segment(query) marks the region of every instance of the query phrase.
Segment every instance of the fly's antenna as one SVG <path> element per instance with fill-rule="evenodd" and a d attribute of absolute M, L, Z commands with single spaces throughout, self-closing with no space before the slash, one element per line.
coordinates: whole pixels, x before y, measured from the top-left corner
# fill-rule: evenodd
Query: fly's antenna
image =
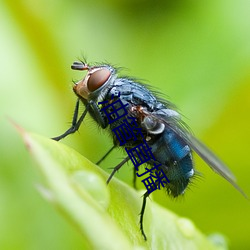
<path fill-rule="evenodd" d="M 86 63 L 82 62 L 74 61 L 76 62 L 73 62 L 72 66 L 71 64 L 71 69 L 76 70 L 89 70 L 90 67 Z"/>

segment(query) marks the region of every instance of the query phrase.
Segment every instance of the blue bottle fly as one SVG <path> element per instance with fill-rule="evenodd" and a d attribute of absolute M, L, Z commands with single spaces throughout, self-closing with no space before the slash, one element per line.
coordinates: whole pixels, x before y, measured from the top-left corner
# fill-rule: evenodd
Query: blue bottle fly
<path fill-rule="evenodd" d="M 228 181 L 240 192 L 245 195 L 235 181 L 235 177 L 222 161 L 217 158 L 210 150 L 190 133 L 182 121 L 179 113 L 175 110 L 175 106 L 169 102 L 158 97 L 153 91 L 149 90 L 148 86 L 128 77 L 118 77 L 116 69 L 108 64 L 90 66 L 84 62 L 74 62 L 71 68 L 75 70 L 80 70 L 87 71 L 86 76 L 74 85 L 73 89 L 78 98 L 75 109 L 71 127 L 63 134 L 52 139 L 57 141 L 78 130 L 87 113 L 89 113 L 98 125 L 103 129 L 108 129 L 113 138 L 114 145 L 98 163 L 99 163 L 116 147 L 121 146 L 128 151 L 146 142 L 154 159 L 151 159 L 146 162 L 147 169 L 160 177 L 156 182 L 156 186 L 160 185 L 161 177 L 165 176 L 168 181 L 164 183 L 164 188 L 170 196 L 175 197 L 183 194 L 195 174 L 194 163 L 192 157 L 192 151 L 194 151 L 216 172 Z M 136 140 L 133 137 L 129 137 L 123 130 L 123 137 L 126 136 L 127 140 L 122 145 L 121 141 L 114 132 L 117 127 L 121 127 L 121 122 L 125 117 L 129 121 L 133 121 L 127 124 L 132 127 L 133 133 L 139 135 Z M 143 218 L 146 205 L 146 200 L 150 193 L 149 188 L 143 197 L 143 201 L 140 216 L 140 228 L 145 241 L 146 235 L 143 228 Z M 109 182 L 117 170 L 123 166 L 130 158 L 128 155 L 120 164 L 115 167 L 106 183 Z M 123 106 L 126 112 L 125 116 L 119 120 L 114 119 L 117 116 L 121 115 L 122 110 L 114 104 Z M 109 109 L 113 117 L 113 122 L 110 122 L 105 111 L 111 104 L 115 105 Z M 85 111 L 78 117 L 80 101 L 85 105 Z M 142 152 L 135 156 L 137 160 L 143 156 Z M 137 174 L 135 167 L 134 176 L 134 184 L 136 176 L 142 176 Z M 159 166 L 160 173 L 155 166 Z M 115 108 L 118 110 L 116 114 L 114 112 Z"/>

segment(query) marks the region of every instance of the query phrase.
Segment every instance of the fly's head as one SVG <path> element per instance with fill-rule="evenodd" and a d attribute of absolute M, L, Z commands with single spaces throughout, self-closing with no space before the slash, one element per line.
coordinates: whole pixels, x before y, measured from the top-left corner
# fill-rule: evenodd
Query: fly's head
<path fill-rule="evenodd" d="M 73 89 L 76 95 L 82 99 L 88 100 L 91 99 L 97 99 L 100 95 L 104 93 L 106 91 L 103 91 L 105 87 L 109 85 L 113 81 L 116 76 L 115 69 L 112 67 L 108 65 L 93 66 L 89 66 L 88 64 L 81 62 L 74 62 L 71 67 L 72 69 L 77 70 L 86 70 L 87 72 L 86 76 L 83 79 L 76 83 Z"/>

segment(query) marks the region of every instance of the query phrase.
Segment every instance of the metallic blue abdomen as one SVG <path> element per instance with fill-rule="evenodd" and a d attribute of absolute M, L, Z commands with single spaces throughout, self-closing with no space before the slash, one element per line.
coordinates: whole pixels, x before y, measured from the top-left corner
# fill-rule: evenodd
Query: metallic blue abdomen
<path fill-rule="evenodd" d="M 169 129 L 165 129 L 163 133 L 159 135 L 159 138 L 151 145 L 153 153 L 158 162 L 162 164 L 161 167 L 167 176 L 170 182 L 167 186 L 168 193 L 175 197 L 183 193 L 189 183 L 190 179 L 194 174 L 192 157 L 190 147 L 177 136 L 174 132 Z"/>

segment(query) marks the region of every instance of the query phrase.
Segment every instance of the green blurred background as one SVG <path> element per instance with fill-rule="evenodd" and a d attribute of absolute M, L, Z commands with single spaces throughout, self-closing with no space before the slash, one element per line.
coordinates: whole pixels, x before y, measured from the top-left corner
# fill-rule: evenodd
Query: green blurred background
<path fill-rule="evenodd" d="M 118 66 L 125 66 L 124 74 L 144 79 L 169 97 L 185 116 L 185 120 L 197 136 L 202 140 L 228 164 L 237 177 L 239 185 L 250 195 L 249 178 L 249 151 L 250 131 L 249 127 L 250 91 L 250 0 L 219 0 L 201 1 L 187 0 L 163 1 L 129 0 L 79 1 L 39 0 L 35 2 L 27 1 L 0 1 L 0 8 L 0 177 L 0 249 L 81 249 L 82 237 L 57 211 L 40 196 L 35 187 L 40 178 L 19 136 L 8 120 L 8 116 L 26 129 L 50 137 L 59 135 L 69 127 L 76 99 L 72 91 L 72 80 L 80 79 L 83 75 L 70 69 L 71 63 L 79 57 L 86 56 L 89 62 L 107 61 Z M 182 216 L 190 218 L 206 234 L 217 232 L 224 234 L 229 239 L 231 249 L 250 249 L 250 202 L 245 199 L 229 184 L 213 172 L 199 159 L 195 158 L 198 171 L 203 172 L 203 177 L 196 180 L 184 197 L 174 201 L 168 198 L 164 192 L 155 192 L 153 199 Z M 80 132 L 67 138 L 63 142 L 95 162 L 109 149 L 111 142 L 107 136 L 88 118 L 81 127 Z M 101 166 L 108 170 L 122 159 L 123 153 L 117 149 Z M 122 168 L 117 177 L 132 185 L 132 165 Z"/>

